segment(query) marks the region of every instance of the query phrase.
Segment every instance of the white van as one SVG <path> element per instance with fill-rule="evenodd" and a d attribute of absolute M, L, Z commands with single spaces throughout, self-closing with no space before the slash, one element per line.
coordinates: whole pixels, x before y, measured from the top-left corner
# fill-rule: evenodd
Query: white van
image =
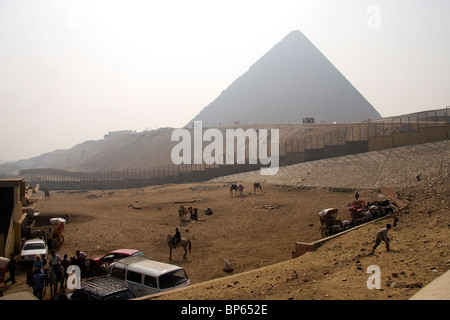
<path fill-rule="evenodd" d="M 139 256 L 122 259 L 111 264 L 108 273 L 109 276 L 124 280 L 128 283 L 128 287 L 136 297 L 140 297 L 185 286 L 190 285 L 190 281 L 184 269 L 181 267 L 152 260 Z"/>

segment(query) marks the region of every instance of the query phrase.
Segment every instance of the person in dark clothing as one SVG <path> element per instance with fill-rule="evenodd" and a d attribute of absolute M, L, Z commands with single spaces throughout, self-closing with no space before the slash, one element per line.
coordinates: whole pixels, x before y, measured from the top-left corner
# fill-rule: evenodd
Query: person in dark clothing
<path fill-rule="evenodd" d="M 173 238 L 173 246 L 175 249 L 177 245 L 181 240 L 181 235 L 177 227 L 176 230 L 175 234 Z"/>
<path fill-rule="evenodd" d="M 10 280 L 12 285 L 13 284 L 16 282 L 15 279 L 16 264 L 16 260 L 14 258 L 14 254 L 11 254 L 11 258 L 9 263 L 8 266 L 8 270 L 10 274 L 10 277 L 4 281 L 4 284 L 7 284 Z"/>
<path fill-rule="evenodd" d="M 64 258 L 61 262 L 61 266 L 62 266 L 64 271 L 63 280 L 64 287 L 67 288 L 67 283 L 68 277 L 67 270 L 68 266 L 69 268 L 70 262 L 68 259 L 68 255 L 66 254 L 64 254 Z"/>
<path fill-rule="evenodd" d="M 46 276 L 43 270 L 35 270 L 34 273 L 32 280 L 33 294 L 40 300 L 42 300 L 43 296 L 43 290 L 45 286 L 45 278 Z"/>

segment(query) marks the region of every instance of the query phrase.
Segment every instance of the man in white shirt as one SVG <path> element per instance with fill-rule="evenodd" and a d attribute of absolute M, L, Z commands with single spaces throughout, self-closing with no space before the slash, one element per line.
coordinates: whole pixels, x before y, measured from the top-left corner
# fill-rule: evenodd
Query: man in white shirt
<path fill-rule="evenodd" d="M 49 260 L 49 265 L 52 266 L 59 266 L 61 261 L 61 257 L 53 250 L 51 250 L 51 256 Z"/>
<path fill-rule="evenodd" d="M 86 257 L 87 259 L 87 254 L 85 252 L 78 250 L 77 249 L 76 254 L 77 259 L 81 262 L 80 264 L 87 267 L 88 266 L 87 264 Z"/>
<path fill-rule="evenodd" d="M 51 256 L 49 260 L 49 264 L 50 266 L 55 272 L 58 280 L 61 279 L 62 275 L 61 266 L 60 261 L 61 263 L 61 259 L 60 255 L 56 254 L 57 253 L 53 250 L 51 250 Z"/>
<path fill-rule="evenodd" d="M 387 224 L 385 228 L 380 229 L 377 234 L 376 237 L 375 245 L 374 245 L 370 254 L 374 254 L 375 249 L 378 247 L 382 240 L 383 241 L 385 242 L 387 251 L 389 251 L 390 250 L 389 239 L 387 236 L 388 230 L 392 229 L 390 224 Z"/>
<path fill-rule="evenodd" d="M 77 258 L 81 260 L 84 260 L 87 256 L 87 254 L 86 253 L 79 250 L 77 250 L 76 253 Z"/>

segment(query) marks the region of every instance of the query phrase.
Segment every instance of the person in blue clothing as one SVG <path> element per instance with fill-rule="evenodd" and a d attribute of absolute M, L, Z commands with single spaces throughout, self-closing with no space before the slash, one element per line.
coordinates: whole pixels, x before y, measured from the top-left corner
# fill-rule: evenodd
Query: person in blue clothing
<path fill-rule="evenodd" d="M 33 271 L 36 270 L 41 270 L 43 267 L 43 262 L 40 255 L 38 254 L 36 254 L 35 259 L 33 262 Z"/>
<path fill-rule="evenodd" d="M 44 299 L 43 298 L 43 290 L 45 286 L 45 278 L 46 276 L 43 269 L 40 270 L 35 270 L 34 273 L 32 280 L 33 294 L 34 295 L 40 300 Z"/>

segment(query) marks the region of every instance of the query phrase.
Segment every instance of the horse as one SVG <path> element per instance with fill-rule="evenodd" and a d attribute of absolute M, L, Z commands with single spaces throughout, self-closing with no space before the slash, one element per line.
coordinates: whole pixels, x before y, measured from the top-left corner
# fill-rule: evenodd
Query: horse
<path fill-rule="evenodd" d="M 50 288 L 51 297 L 52 301 L 56 296 L 57 291 L 58 283 L 60 283 L 60 289 L 64 288 L 63 287 L 63 278 L 64 280 L 63 273 L 63 268 L 60 266 L 58 266 L 59 270 L 59 276 L 57 273 L 54 268 L 56 267 L 54 266 L 49 267 L 51 268 L 45 269 L 46 279 L 44 293 L 45 295 L 46 288 L 49 284 Z"/>
<path fill-rule="evenodd" d="M 230 187 L 230 194 L 231 196 L 234 190 L 235 194 L 237 194 L 238 190 L 238 186 L 236 184 L 232 184 Z"/>
<path fill-rule="evenodd" d="M 186 259 L 187 252 L 187 248 L 189 248 L 189 252 L 191 252 L 191 241 L 187 239 L 183 238 L 182 238 L 178 244 L 179 245 L 180 245 L 183 247 L 184 251 L 183 259 Z M 173 237 L 170 235 L 168 235 L 167 238 L 167 243 L 169 247 L 170 251 L 170 255 L 169 260 L 172 260 L 172 250 L 174 247 L 173 241 Z"/>
<path fill-rule="evenodd" d="M 32 230 L 27 228 L 23 230 L 24 237 L 25 237 L 28 239 L 40 238 L 41 239 L 45 238 L 45 231 L 41 230 L 42 229 L 38 229 Z"/>
<path fill-rule="evenodd" d="M 254 193 L 256 193 L 256 189 L 257 190 L 259 189 L 262 193 L 263 189 L 262 191 L 262 185 L 258 182 L 256 183 L 254 183 Z"/>
<path fill-rule="evenodd" d="M 334 225 L 330 227 L 329 232 L 329 236 L 336 234 L 343 231 L 344 230 L 342 226 L 340 225 Z"/>
<path fill-rule="evenodd" d="M 351 226 L 354 227 L 361 225 L 367 222 L 365 221 L 364 217 L 360 217 L 360 218 L 353 219 L 351 222 Z"/>
<path fill-rule="evenodd" d="M 36 230 L 31 230 L 30 235 L 31 239 L 35 238 L 37 237 L 41 239 L 45 238 L 45 236 L 46 234 L 44 230 L 38 229 L 34 229 Z"/>
<path fill-rule="evenodd" d="M 351 224 L 352 223 L 348 220 L 343 220 L 341 224 L 343 229 L 346 230 L 349 228 L 350 228 Z"/>
<path fill-rule="evenodd" d="M 180 225 L 185 225 L 186 223 L 186 217 L 188 212 L 187 208 L 183 205 L 181 205 L 178 210 L 179 215 L 179 219 Z"/>
<path fill-rule="evenodd" d="M 88 259 L 83 260 L 76 257 L 71 257 L 70 261 L 70 265 L 75 265 L 79 267 L 81 272 L 81 279 L 86 278 L 90 277 L 89 276 L 94 274 L 94 270 L 93 269 L 95 264 Z"/>
<path fill-rule="evenodd" d="M 372 213 L 368 210 L 364 212 L 364 222 L 368 222 L 372 220 L 373 218 L 373 217 Z"/>
<path fill-rule="evenodd" d="M 351 215 L 351 219 L 354 220 L 365 217 L 364 216 L 364 213 L 362 209 L 360 208 L 353 207 L 349 207 L 348 210 L 349 210 Z"/>

